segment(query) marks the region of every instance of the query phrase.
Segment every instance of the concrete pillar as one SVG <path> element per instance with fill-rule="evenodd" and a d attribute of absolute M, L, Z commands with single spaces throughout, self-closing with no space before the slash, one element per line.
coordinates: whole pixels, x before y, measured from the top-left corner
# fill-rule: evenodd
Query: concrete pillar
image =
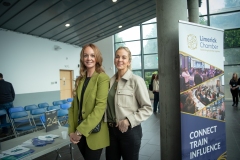
<path fill-rule="evenodd" d="M 180 98 L 179 65 L 179 50 L 178 27 L 178 20 L 182 20 L 187 21 L 187 0 L 156 0 L 156 11 L 157 23 L 158 45 L 158 50 L 159 74 L 159 78 L 160 86 L 159 84 L 160 98 L 160 140 L 161 160 L 180 160 L 182 156 L 181 155 L 181 135 L 180 102 Z"/>
<path fill-rule="evenodd" d="M 199 23 L 199 0 L 187 0 L 188 13 L 189 17 L 189 22 L 198 23 Z"/>

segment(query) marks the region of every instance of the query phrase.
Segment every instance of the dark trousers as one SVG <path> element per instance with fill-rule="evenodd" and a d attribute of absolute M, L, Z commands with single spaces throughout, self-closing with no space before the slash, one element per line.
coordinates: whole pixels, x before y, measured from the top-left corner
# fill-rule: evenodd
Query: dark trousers
<path fill-rule="evenodd" d="M 109 145 L 106 149 L 106 160 L 120 160 L 122 156 L 122 159 L 125 160 L 138 160 L 139 158 L 139 152 L 141 144 L 142 133 L 142 129 L 141 125 L 139 125 L 131 129 L 130 126 L 127 132 L 123 133 L 116 127 L 109 127 L 110 141 L 110 147 Z"/>
<path fill-rule="evenodd" d="M 233 101 L 234 104 L 238 105 L 238 90 L 234 89 L 236 90 L 231 90 L 232 97 Z"/>
<path fill-rule="evenodd" d="M 157 110 L 157 106 L 159 102 L 159 92 L 153 92 L 154 96 L 153 110 L 155 113 Z"/>
<path fill-rule="evenodd" d="M 6 110 L 7 113 L 9 117 L 10 117 L 8 109 L 9 110 L 11 108 L 13 108 L 13 103 L 11 102 L 8 103 L 0 104 L 0 108 L 2 111 L 2 109 Z M 7 123 L 6 119 L 6 115 L 2 115 L 4 116 L 0 116 L 1 125 L 2 124 L 6 124 Z M 8 128 L 7 127 L 3 127 L 2 129 L 2 133 L 3 133 L 7 134 L 8 132 Z"/>
<path fill-rule="evenodd" d="M 97 150 L 91 150 L 88 146 L 86 141 L 86 137 L 84 136 L 82 136 L 79 143 L 77 144 L 80 151 L 84 158 L 84 160 L 99 160 L 101 156 L 102 150 L 102 148 Z"/>

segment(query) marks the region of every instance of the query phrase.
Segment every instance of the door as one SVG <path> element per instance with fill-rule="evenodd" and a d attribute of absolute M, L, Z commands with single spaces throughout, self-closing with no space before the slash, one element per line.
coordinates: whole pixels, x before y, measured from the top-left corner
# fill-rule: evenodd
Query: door
<path fill-rule="evenodd" d="M 60 70 L 60 97 L 61 101 L 63 99 L 71 98 L 72 97 L 73 83 L 73 71 L 69 70 Z"/>

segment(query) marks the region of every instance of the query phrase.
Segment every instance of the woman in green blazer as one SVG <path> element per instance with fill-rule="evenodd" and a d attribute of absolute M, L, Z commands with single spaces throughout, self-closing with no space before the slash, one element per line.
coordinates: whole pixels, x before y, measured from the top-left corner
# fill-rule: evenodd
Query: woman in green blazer
<path fill-rule="evenodd" d="M 102 68 L 102 57 L 100 52 L 98 48 L 93 44 L 88 44 L 83 47 L 80 56 L 80 62 L 81 66 L 80 71 L 80 75 L 77 79 L 75 84 L 74 99 L 71 107 L 69 110 L 69 134 L 71 142 L 78 145 L 79 149 L 83 156 L 85 160 L 95 160 L 100 159 L 101 154 L 103 148 L 109 146 L 109 133 L 107 123 L 103 122 L 103 116 L 106 109 L 107 104 L 107 98 L 109 86 L 109 78 L 104 72 Z M 95 133 L 91 133 L 94 128 L 100 123 L 101 121 L 101 128 L 99 132 Z M 83 120 L 80 124 L 79 120 Z"/>

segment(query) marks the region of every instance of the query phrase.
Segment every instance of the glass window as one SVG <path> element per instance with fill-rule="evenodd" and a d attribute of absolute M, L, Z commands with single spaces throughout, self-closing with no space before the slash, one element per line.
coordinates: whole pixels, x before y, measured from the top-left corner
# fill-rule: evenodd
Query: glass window
<path fill-rule="evenodd" d="M 240 29 L 234 29 L 232 30 L 226 30 L 224 33 L 224 46 L 225 50 L 227 48 L 233 48 L 240 47 Z"/>
<path fill-rule="evenodd" d="M 239 55 L 240 51 L 240 48 L 231 48 L 227 49 L 224 49 L 224 54 L 225 60 L 224 64 L 240 64 L 240 53 Z"/>
<path fill-rule="evenodd" d="M 240 16 L 240 12 L 234 12 L 236 13 L 231 13 L 218 15 L 214 15 L 210 16 L 210 26 L 211 26 L 224 29 L 239 28 L 240 28 L 240 22 L 239 18 Z"/>
<path fill-rule="evenodd" d="M 225 91 L 225 99 L 232 99 L 232 97 L 231 93 L 229 89 L 229 84 L 230 80 L 232 77 L 233 73 L 237 73 L 239 78 L 240 73 L 240 65 L 235 65 L 237 66 L 225 66 L 224 69 L 224 83 L 227 88 L 228 89 L 223 90 Z"/>
<path fill-rule="evenodd" d="M 149 20 L 143 23 L 144 24 L 157 22 L 156 17 L 154 18 Z"/>
<path fill-rule="evenodd" d="M 123 46 L 128 47 L 130 50 L 132 55 L 137 55 L 141 54 L 141 48 L 140 41 L 135 41 L 131 42 L 127 42 L 119 43 L 115 43 L 116 51 L 119 47 Z"/>
<path fill-rule="evenodd" d="M 208 25 L 208 20 L 207 16 L 202 16 L 204 17 L 199 17 L 199 23 L 203 25 Z"/>
<path fill-rule="evenodd" d="M 131 65 L 132 69 L 141 69 L 141 56 L 132 56 L 132 61 Z"/>
<path fill-rule="evenodd" d="M 121 42 L 135 40 L 139 40 L 140 38 L 140 26 L 136 26 L 131 28 L 130 28 L 121 32 L 116 34 L 115 37 L 115 42 Z"/>
<path fill-rule="evenodd" d="M 156 70 L 153 70 L 149 71 L 145 71 L 145 75 L 144 73 L 145 77 L 144 78 L 147 85 L 148 88 L 150 83 L 151 83 L 151 79 L 153 74 L 158 74 L 158 71 Z"/>
<path fill-rule="evenodd" d="M 240 0 L 209 0 L 209 9 L 210 13 L 216 13 L 230 11 L 239 10 L 240 8 Z"/>
<path fill-rule="evenodd" d="M 144 68 L 147 69 L 158 69 L 158 54 L 153 54 L 155 55 L 144 55 Z"/>
<path fill-rule="evenodd" d="M 152 38 L 156 38 L 157 36 L 157 27 L 156 23 L 154 24 L 142 25 L 143 39 Z"/>
<path fill-rule="evenodd" d="M 142 77 L 142 73 L 141 70 L 134 71 L 133 69 L 132 73 L 133 71 L 133 74 L 137 75 L 141 77 Z"/>
<path fill-rule="evenodd" d="M 144 54 L 158 53 L 158 50 L 157 39 L 151 39 L 149 40 L 143 40 L 143 44 Z"/>
<path fill-rule="evenodd" d="M 206 0 L 202 0 L 201 3 L 202 1 L 201 6 L 200 8 L 199 6 L 199 15 L 206 15 L 207 13 L 207 5 Z"/>

